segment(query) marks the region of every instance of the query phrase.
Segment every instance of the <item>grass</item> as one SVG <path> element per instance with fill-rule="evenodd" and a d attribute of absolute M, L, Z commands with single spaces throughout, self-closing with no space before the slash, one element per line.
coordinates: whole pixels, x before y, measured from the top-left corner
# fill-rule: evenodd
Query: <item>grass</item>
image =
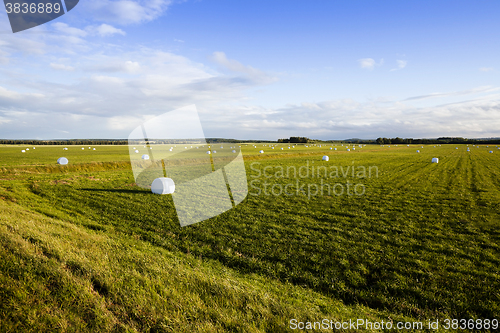
<path fill-rule="evenodd" d="M 499 154 L 496 147 L 473 147 L 467 153 L 464 146 L 410 146 L 368 146 L 348 152 L 338 144 L 335 152 L 324 146 L 271 149 L 265 146 L 242 145 L 249 182 L 254 181 L 247 199 L 235 208 L 209 220 L 184 228 L 179 227 L 171 196 L 156 196 L 134 185 L 126 147 L 98 146 L 96 151 L 57 147 L 40 147 L 22 155 L 20 147 L 0 146 L 0 206 L 0 227 L 3 247 L 0 256 L 0 298 L 9 300 L 0 305 L 0 331 L 24 331 L 255 332 L 286 332 L 290 318 L 316 322 L 322 318 L 425 321 L 436 318 L 497 318 L 500 308 Z M 308 194 L 295 191 L 297 182 L 306 189 L 324 183 L 346 187 L 348 183 L 364 185 L 365 195 Z M 379 176 L 359 177 L 350 173 L 336 177 L 311 175 L 318 165 L 341 168 L 377 166 Z M 309 177 L 275 176 L 278 170 L 309 168 Z M 264 183 L 268 189 L 279 189 L 290 183 L 293 195 L 265 195 Z M 54 160 L 64 155 L 70 159 L 70 166 L 54 166 Z M 320 161 L 324 153 L 330 156 L 330 162 Z M 430 164 L 431 157 L 439 157 L 439 164 Z"/>

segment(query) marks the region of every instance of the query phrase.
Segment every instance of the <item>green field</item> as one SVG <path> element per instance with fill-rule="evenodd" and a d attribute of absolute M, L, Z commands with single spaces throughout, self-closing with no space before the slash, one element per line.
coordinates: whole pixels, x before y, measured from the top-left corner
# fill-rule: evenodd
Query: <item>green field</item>
<path fill-rule="evenodd" d="M 444 331 L 444 319 L 500 319 L 500 150 L 495 146 L 470 147 L 470 153 L 465 145 L 356 146 L 336 145 L 298 145 L 288 150 L 288 144 L 279 144 L 273 149 L 262 144 L 241 144 L 249 183 L 249 195 L 240 205 L 216 217 L 184 228 L 179 226 L 171 195 L 159 196 L 135 185 L 126 146 L 96 146 L 94 150 L 80 146 L 35 146 L 0 146 L 0 332 L 292 332 L 289 322 L 294 318 L 301 322 L 357 320 L 401 322 L 440 321 L 440 331 Z M 69 159 L 69 166 L 58 166 L 55 161 L 63 155 Z M 322 155 L 329 155 L 330 161 L 322 161 Z M 433 157 L 439 157 L 439 163 L 430 163 Z"/>

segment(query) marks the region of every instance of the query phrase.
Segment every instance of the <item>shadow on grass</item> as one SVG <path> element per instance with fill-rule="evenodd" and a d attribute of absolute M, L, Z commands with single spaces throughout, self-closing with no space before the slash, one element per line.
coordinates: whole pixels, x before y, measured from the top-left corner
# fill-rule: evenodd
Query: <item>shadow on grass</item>
<path fill-rule="evenodd" d="M 125 193 L 136 193 L 149 194 L 152 192 L 151 191 L 146 189 L 142 190 L 134 189 L 103 189 L 87 188 L 83 188 L 79 190 L 86 191 L 105 192 Z"/>

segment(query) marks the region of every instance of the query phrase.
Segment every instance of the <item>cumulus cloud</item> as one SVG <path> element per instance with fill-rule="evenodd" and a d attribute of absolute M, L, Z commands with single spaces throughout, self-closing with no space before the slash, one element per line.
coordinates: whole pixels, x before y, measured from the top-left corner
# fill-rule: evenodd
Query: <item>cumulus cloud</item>
<path fill-rule="evenodd" d="M 50 67 L 57 70 L 68 71 L 74 71 L 75 68 L 71 66 L 66 65 L 58 63 L 50 63 Z"/>
<path fill-rule="evenodd" d="M 164 13 L 172 2 L 168 0 L 93 0 L 88 0 L 80 4 L 82 10 L 92 13 L 93 17 L 97 20 L 103 21 L 107 23 L 113 23 L 121 25 L 135 24 L 150 21 L 156 19 Z"/>
<path fill-rule="evenodd" d="M 498 136 L 498 126 L 500 126 L 500 96 L 492 96 L 496 98 L 470 101 L 446 105 L 437 105 L 426 107 L 416 107 L 397 101 L 382 104 L 375 102 L 360 102 L 349 99 L 291 105 L 275 109 L 267 109 L 260 107 L 254 107 L 234 108 L 231 113 L 232 118 L 223 120 L 233 126 L 223 131 L 231 134 L 230 137 L 240 138 L 245 135 L 249 138 L 256 138 L 276 139 L 281 137 L 300 136 L 323 139 L 343 139 L 357 137 L 372 139 L 382 136 L 399 136 L 420 138 L 425 137 L 454 136 L 477 137 L 489 137 Z M 208 136 L 216 134 L 216 129 L 222 130 L 222 126 L 214 120 L 205 132 Z"/>
<path fill-rule="evenodd" d="M 494 70 L 494 68 L 490 67 L 483 67 L 479 68 L 480 71 L 485 72 L 489 72 Z"/>
<path fill-rule="evenodd" d="M 407 61 L 405 60 L 396 60 L 397 62 L 397 68 L 390 69 L 392 70 L 390 71 L 394 71 L 402 69 L 406 67 L 407 63 Z"/>
<path fill-rule="evenodd" d="M 224 69 L 229 70 L 230 72 L 243 74 L 252 80 L 261 83 L 270 83 L 278 79 L 271 76 L 262 71 L 249 66 L 244 65 L 237 61 L 233 59 L 228 59 L 224 52 L 215 52 L 211 55 L 210 59 Z"/>
<path fill-rule="evenodd" d="M 71 137 L 87 137 L 91 134 L 95 137 L 127 137 L 126 129 L 135 121 L 145 115 L 159 114 L 194 103 L 202 110 L 215 110 L 216 106 L 245 98 L 245 91 L 261 84 L 254 76 L 266 75 L 255 69 L 232 62 L 226 58 L 218 58 L 229 62 L 231 68 L 238 70 L 237 75 L 223 73 L 179 55 L 147 48 L 123 50 L 116 54 L 115 48 L 107 48 L 98 43 L 95 47 L 100 52 L 91 52 L 63 58 L 55 58 L 53 54 L 37 58 L 36 62 L 23 61 L 22 68 L 12 69 L 16 80 L 11 82 L 16 84 L 0 86 L 0 116 L 3 120 L 0 130 L 7 137 L 9 132 L 14 137 L 41 137 L 52 138 L 55 132 L 52 127 L 63 126 Z M 72 71 L 71 75 L 61 76 L 48 75 L 24 77 L 22 73 L 37 68 L 43 64 L 50 69 L 65 71 Z M 14 126 L 8 128 L 4 126 L 8 119 Z M 73 66 L 67 66 L 69 60 L 73 61 Z"/>
<path fill-rule="evenodd" d="M 102 37 L 107 37 L 112 36 L 117 34 L 122 35 L 126 35 L 126 34 L 123 30 L 119 29 L 107 24 L 102 24 L 98 26 L 90 26 L 86 28 L 86 30 L 94 34 L 98 35 Z"/>
<path fill-rule="evenodd" d="M 84 37 L 88 35 L 88 33 L 84 30 L 73 27 L 70 27 L 67 23 L 57 22 L 52 24 L 56 31 L 60 32 L 67 35 L 78 37 Z"/>
<path fill-rule="evenodd" d="M 363 59 L 359 59 L 358 62 L 361 68 L 372 70 L 376 66 L 382 66 L 384 62 L 384 61 L 382 58 L 378 64 L 377 64 L 375 60 L 371 58 L 361 58 Z"/>

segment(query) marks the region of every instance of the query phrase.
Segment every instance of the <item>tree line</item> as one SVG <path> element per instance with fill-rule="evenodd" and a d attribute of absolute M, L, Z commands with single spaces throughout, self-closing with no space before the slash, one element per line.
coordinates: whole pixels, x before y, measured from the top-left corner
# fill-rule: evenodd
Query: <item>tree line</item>
<path fill-rule="evenodd" d="M 376 139 L 376 143 L 381 145 L 386 144 L 496 144 L 500 143 L 500 138 L 495 138 L 487 139 L 489 138 L 471 139 L 459 137 L 442 137 L 435 139 L 424 139 L 402 138 L 397 137 L 395 138 L 390 138 L 380 137 Z"/>
<path fill-rule="evenodd" d="M 291 137 L 288 139 L 278 139 L 277 142 L 280 143 L 308 143 L 314 141 L 306 137 Z"/>

